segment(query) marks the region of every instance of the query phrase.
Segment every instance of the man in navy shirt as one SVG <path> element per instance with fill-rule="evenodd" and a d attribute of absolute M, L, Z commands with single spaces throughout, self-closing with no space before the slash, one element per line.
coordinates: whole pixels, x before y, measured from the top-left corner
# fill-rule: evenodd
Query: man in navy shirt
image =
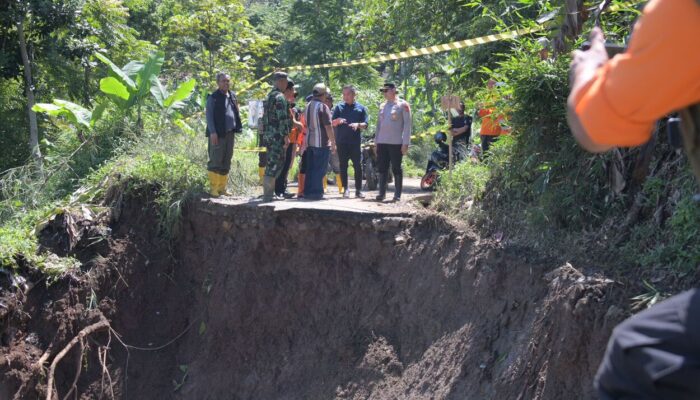
<path fill-rule="evenodd" d="M 344 190 L 343 197 L 348 198 L 351 196 L 348 188 L 348 171 L 349 161 L 352 160 L 355 177 L 355 194 L 357 198 L 363 198 L 364 196 L 361 191 L 362 185 L 361 146 L 361 131 L 368 128 L 368 113 L 367 108 L 355 101 L 356 93 L 356 89 L 353 85 L 348 85 L 343 88 L 343 102 L 337 105 L 333 111 L 333 125 L 336 129 L 336 137 L 337 151 L 339 158 L 341 179 Z"/>
<path fill-rule="evenodd" d="M 465 105 L 461 101 L 459 110 L 457 110 L 458 114 L 457 116 L 451 118 L 451 128 L 450 133 L 453 138 L 453 146 L 456 150 L 455 151 L 460 158 L 456 161 L 460 161 L 465 158 L 471 134 L 472 117 L 465 115 Z"/>

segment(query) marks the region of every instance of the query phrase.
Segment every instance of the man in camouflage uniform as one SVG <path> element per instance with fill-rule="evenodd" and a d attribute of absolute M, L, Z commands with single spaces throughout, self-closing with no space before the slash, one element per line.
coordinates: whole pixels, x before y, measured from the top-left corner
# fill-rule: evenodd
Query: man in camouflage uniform
<path fill-rule="evenodd" d="M 284 92 L 288 85 L 288 78 L 286 73 L 280 72 L 273 74 L 274 86 L 266 98 L 263 116 L 263 135 L 267 152 L 267 164 L 263 181 L 263 201 L 269 202 L 276 199 L 274 192 L 275 186 L 275 181 L 280 175 L 285 163 L 285 152 L 286 148 L 289 144 L 289 139 L 288 135 L 292 127 L 292 121 L 289 109 L 289 105 L 284 95 Z"/>

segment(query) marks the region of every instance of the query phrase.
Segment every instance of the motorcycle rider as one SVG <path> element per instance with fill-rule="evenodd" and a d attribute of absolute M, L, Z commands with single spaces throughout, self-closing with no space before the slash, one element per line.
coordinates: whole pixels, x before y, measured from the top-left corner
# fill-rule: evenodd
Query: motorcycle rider
<path fill-rule="evenodd" d="M 700 35 L 700 0 L 651 0 L 647 4 L 630 40 L 628 51 L 609 60 L 605 47 L 605 39 L 601 30 L 593 28 L 590 51 L 574 51 L 571 67 L 571 92 L 568 99 L 567 116 L 573 135 L 582 147 L 593 152 L 603 152 L 615 146 L 635 146 L 649 141 L 656 120 L 674 111 L 681 110 L 684 140 L 690 163 L 696 175 L 700 179 L 700 154 L 698 144 L 700 133 L 700 55 L 697 39 Z M 606 353 L 596 376 L 595 385 L 602 399 L 700 399 L 700 289 L 693 289 L 661 302 L 623 322 L 614 329 Z"/>

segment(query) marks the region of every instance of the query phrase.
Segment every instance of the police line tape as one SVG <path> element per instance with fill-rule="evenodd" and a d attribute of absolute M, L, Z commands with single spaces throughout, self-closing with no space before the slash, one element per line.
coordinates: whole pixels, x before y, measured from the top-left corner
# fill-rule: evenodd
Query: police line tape
<path fill-rule="evenodd" d="M 500 33 L 438 45 L 430 46 L 417 49 L 411 49 L 395 53 L 367 58 L 348 61 L 302 66 L 293 66 L 286 68 L 286 71 L 304 71 L 316 69 L 339 68 L 379 63 L 429 55 L 481 45 L 515 38 L 525 35 L 545 30 L 551 29 L 545 21 L 537 20 L 541 24 L 537 26 Z M 615 13 L 621 11 L 627 7 L 632 7 L 643 3 L 643 1 L 635 0 L 609 5 L 606 11 L 608 13 Z M 239 95 L 246 92 L 261 83 L 272 75 L 277 71 L 271 71 L 249 85 L 238 91 Z M 278 70 L 285 71 L 284 67 Z"/>
<path fill-rule="evenodd" d="M 293 66 L 285 68 L 280 68 L 280 71 L 285 70 L 290 72 L 297 71 L 304 71 L 316 69 L 339 68 L 379 63 L 429 55 L 476 46 L 479 45 L 511 39 L 524 35 L 548 29 L 545 25 L 517 30 L 459 41 L 416 49 L 410 49 L 396 53 L 349 61 L 301 66 Z M 272 75 L 275 71 L 265 75 L 244 88 L 238 91 L 239 95 L 246 92 L 260 83 Z"/>
<path fill-rule="evenodd" d="M 294 66 L 286 68 L 289 71 L 301 71 L 315 69 L 336 68 L 379 63 L 387 61 L 393 61 L 422 56 L 430 55 L 455 50 L 466 48 L 478 45 L 511 39 L 524 35 L 544 30 L 544 26 L 533 27 L 522 29 L 470 39 L 416 49 L 411 49 L 396 53 L 385 55 L 377 56 L 365 59 L 360 59 L 348 61 L 304 66 Z"/>
<path fill-rule="evenodd" d="M 263 153 L 268 151 L 265 147 L 235 147 L 233 151 L 246 152 L 250 152 Z M 429 131 L 417 134 L 411 135 L 411 139 L 422 139 L 426 138 L 431 137 L 440 130 L 436 130 L 434 131 Z"/>

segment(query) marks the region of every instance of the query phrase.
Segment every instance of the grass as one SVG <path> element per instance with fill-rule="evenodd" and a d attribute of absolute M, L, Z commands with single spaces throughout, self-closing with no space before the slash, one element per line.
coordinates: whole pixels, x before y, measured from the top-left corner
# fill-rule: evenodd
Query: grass
<path fill-rule="evenodd" d="M 205 193 L 207 188 L 206 173 L 206 138 L 202 135 L 183 130 L 154 118 L 146 121 L 146 127 L 142 133 L 136 134 L 131 123 L 115 118 L 118 124 L 107 124 L 95 130 L 86 142 L 76 141 L 70 128 L 55 140 L 51 148 L 47 149 L 45 167 L 41 172 L 32 164 L 4 172 L 0 177 L 0 267 L 11 269 L 18 267 L 21 262 L 27 262 L 51 274 L 56 274 L 76 266 L 76 261 L 69 258 L 58 259 L 48 254 L 39 254 L 35 228 L 41 222 L 78 204 L 96 204 L 103 198 L 108 185 L 122 185 L 126 192 L 150 191 L 155 194 L 154 200 L 159 212 L 161 234 L 166 240 L 175 236 L 183 205 L 187 200 Z M 228 188 L 236 194 L 246 194 L 257 181 L 257 154 L 235 152 Z M 238 139 L 241 146 L 252 140 L 249 134 Z M 201 126 L 201 122 L 195 121 L 191 124 Z"/>
<path fill-rule="evenodd" d="M 451 174 L 447 172 L 440 174 L 440 180 L 435 198 L 434 204 L 438 209 L 449 213 L 462 214 L 467 210 L 466 206 L 469 201 L 480 200 L 485 192 L 486 186 L 491 174 L 488 166 L 483 163 L 477 163 L 469 161 L 456 164 Z"/>

